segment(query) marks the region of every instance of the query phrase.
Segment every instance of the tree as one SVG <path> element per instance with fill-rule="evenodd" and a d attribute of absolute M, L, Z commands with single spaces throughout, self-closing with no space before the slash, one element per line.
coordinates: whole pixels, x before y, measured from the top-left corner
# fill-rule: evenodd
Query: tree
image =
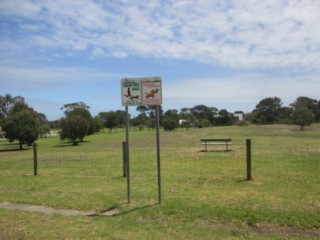
<path fill-rule="evenodd" d="M 165 131 L 171 131 L 177 128 L 178 127 L 178 123 L 175 119 L 171 117 L 172 118 L 168 118 L 164 119 L 162 124 Z"/>
<path fill-rule="evenodd" d="M 139 119 L 139 122 L 137 119 L 136 122 L 144 125 L 146 124 L 147 116 L 146 112 L 148 111 L 148 107 L 144 105 L 141 105 L 139 106 L 135 109 L 141 113 L 135 118 Z"/>
<path fill-rule="evenodd" d="M 0 120 L 6 118 L 8 115 L 12 107 L 19 101 L 24 102 L 24 98 L 20 96 L 13 97 L 9 94 L 4 95 L 6 96 L 1 96 L 0 94 Z"/>
<path fill-rule="evenodd" d="M 294 103 L 290 104 L 293 108 L 297 108 L 301 105 L 305 106 L 306 107 L 314 114 L 315 118 L 316 121 L 320 121 L 320 101 L 318 101 L 315 99 L 310 98 L 301 96 L 297 98 Z"/>
<path fill-rule="evenodd" d="M 94 133 L 99 133 L 104 126 L 103 127 L 103 122 L 101 118 L 97 116 L 95 117 L 94 117 L 92 122 L 93 122 Z"/>
<path fill-rule="evenodd" d="M 207 106 L 203 105 L 197 105 L 190 109 L 191 114 L 194 116 L 195 121 L 195 125 L 199 127 L 203 127 L 204 126 L 203 122 L 206 118 L 209 121 L 210 125 L 213 124 L 215 115 L 217 114 L 217 109 L 215 108 L 211 108 Z M 207 124 L 208 123 L 204 124 L 207 125 Z"/>
<path fill-rule="evenodd" d="M 22 144 L 26 144 L 31 145 L 34 141 L 38 139 L 40 123 L 39 118 L 36 112 L 33 109 L 27 108 L 18 112 L 10 114 L 5 121 L 4 126 L 3 124 L 3 129 L 6 133 L 6 137 L 11 143 L 15 140 L 19 140 L 20 149 L 23 149 Z"/>
<path fill-rule="evenodd" d="M 50 129 L 51 129 L 48 121 L 46 115 L 42 113 L 38 113 L 38 116 L 40 124 L 39 131 L 40 137 L 47 136 L 47 134 L 50 134 Z"/>
<path fill-rule="evenodd" d="M 39 131 L 40 137 L 48 137 L 46 136 L 51 133 L 50 132 L 51 129 L 49 124 L 41 124 L 40 129 L 39 127 Z"/>
<path fill-rule="evenodd" d="M 293 112 L 293 123 L 300 126 L 301 131 L 303 131 L 305 126 L 307 126 L 314 122 L 315 117 L 312 111 L 306 106 L 302 104 L 298 106 L 297 106 Z"/>
<path fill-rule="evenodd" d="M 61 110 L 64 110 L 64 113 L 66 117 L 72 116 L 73 115 L 77 115 L 82 117 L 86 119 L 89 124 L 89 127 L 87 135 L 90 135 L 96 132 L 101 130 L 101 124 L 99 127 L 99 122 L 93 118 L 89 110 L 91 108 L 83 102 L 74 102 L 76 103 L 71 103 L 63 105 L 63 107 L 61 107 Z"/>
<path fill-rule="evenodd" d="M 68 117 L 61 119 L 61 126 L 60 139 L 62 140 L 69 139 L 73 141 L 73 145 L 78 145 L 78 141 L 83 141 L 84 138 L 87 134 L 89 128 L 89 124 L 87 120 L 85 118 L 78 115 L 72 115 Z"/>
<path fill-rule="evenodd" d="M 126 112 L 119 110 L 118 111 L 100 112 L 98 115 L 102 120 L 105 126 L 105 127 L 109 129 L 109 133 L 111 133 L 113 128 L 117 127 L 118 126 L 123 126 L 124 124 Z"/>
<path fill-rule="evenodd" d="M 173 110 L 169 109 L 164 114 L 164 119 L 162 123 L 163 126 L 165 130 L 173 131 L 171 130 L 173 130 L 179 126 L 179 120 L 178 111 L 174 109 Z"/>
<path fill-rule="evenodd" d="M 5 116 L 4 120 L 4 128 L 6 129 L 7 137 L 10 141 L 18 140 L 20 144 L 20 148 L 22 149 L 22 144 L 27 143 L 28 145 L 32 144 L 36 140 L 37 140 L 39 135 L 43 135 L 51 131 L 45 114 L 39 113 L 37 112 L 26 104 L 23 97 L 19 96 L 13 98 L 8 94 L 4 97 L 0 97 L 1 107 L 2 116 Z"/>
<path fill-rule="evenodd" d="M 163 110 L 161 105 L 157 106 L 158 105 L 148 105 L 149 118 L 154 119 L 156 118 L 156 111 L 158 106 L 159 108 L 159 118 L 160 124 L 163 118 Z"/>
<path fill-rule="evenodd" d="M 80 108 L 87 109 L 87 111 L 90 107 L 83 102 L 77 102 L 73 103 L 70 103 L 66 104 L 62 107 L 59 109 L 64 110 L 65 115 L 68 116 L 70 112 L 71 112 L 75 109 Z"/>
<path fill-rule="evenodd" d="M 281 107 L 279 110 L 279 115 L 277 121 L 279 123 L 290 124 L 292 122 L 292 118 L 293 108 L 291 107 Z"/>
<path fill-rule="evenodd" d="M 117 124 L 118 127 L 124 127 L 125 125 L 126 116 L 126 112 L 121 110 L 117 110 L 116 112 Z M 129 117 L 130 119 L 130 114 Z"/>
<path fill-rule="evenodd" d="M 104 121 L 105 127 L 109 129 L 109 133 L 111 133 L 113 128 L 117 127 L 118 125 L 118 121 L 116 112 L 112 111 L 105 113 Z"/>
<path fill-rule="evenodd" d="M 156 125 L 156 119 L 154 118 L 148 118 L 146 122 L 146 124 L 148 128 L 148 131 L 151 127 L 151 129 L 155 129 Z"/>
<path fill-rule="evenodd" d="M 89 128 L 87 134 L 88 135 L 90 135 L 94 133 L 95 132 L 95 128 L 92 115 L 88 109 L 89 108 L 80 107 L 76 107 L 71 110 L 67 112 L 66 116 L 68 117 L 77 115 L 78 116 L 82 117 L 82 118 L 86 119 L 89 124 Z"/>
<path fill-rule="evenodd" d="M 233 123 L 234 121 L 234 115 L 230 113 L 225 109 L 221 109 L 218 113 L 217 117 L 215 119 L 215 124 L 220 125 L 229 125 Z"/>
<path fill-rule="evenodd" d="M 256 105 L 256 109 L 255 110 L 257 113 L 257 121 L 261 123 L 275 123 L 279 116 L 280 111 L 282 104 L 281 99 L 277 97 L 270 97 L 262 100 Z"/>
<path fill-rule="evenodd" d="M 246 114 L 246 120 L 252 123 L 258 123 L 258 112 L 255 110 L 251 111 L 253 112 L 247 113 Z"/>

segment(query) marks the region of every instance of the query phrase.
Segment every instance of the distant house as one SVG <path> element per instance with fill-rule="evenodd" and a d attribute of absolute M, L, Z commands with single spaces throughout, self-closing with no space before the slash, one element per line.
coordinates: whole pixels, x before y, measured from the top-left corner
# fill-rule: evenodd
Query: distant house
<path fill-rule="evenodd" d="M 239 122 L 244 120 L 244 113 L 241 111 L 237 111 L 235 112 L 234 113 L 234 117 L 237 118 L 238 123 Z"/>
<path fill-rule="evenodd" d="M 188 119 L 179 119 L 179 126 L 180 126 L 189 122 Z"/>

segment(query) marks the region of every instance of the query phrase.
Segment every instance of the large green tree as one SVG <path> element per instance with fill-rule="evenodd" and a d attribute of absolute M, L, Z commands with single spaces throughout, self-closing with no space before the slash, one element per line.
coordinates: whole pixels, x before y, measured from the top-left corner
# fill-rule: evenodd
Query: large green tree
<path fill-rule="evenodd" d="M 300 126 L 301 131 L 303 131 L 305 126 L 307 126 L 314 122 L 315 118 L 315 117 L 314 113 L 306 106 L 304 105 L 300 105 L 294 109 L 293 114 L 293 123 Z"/>
<path fill-rule="evenodd" d="M 87 134 L 90 135 L 94 133 L 95 131 L 95 127 L 94 125 L 95 123 L 91 114 L 88 108 L 81 107 L 77 107 L 71 110 L 66 114 L 67 118 L 73 116 L 79 116 L 83 118 L 88 122 L 89 126 L 89 128 Z"/>
<path fill-rule="evenodd" d="M 85 119 L 89 124 L 89 128 L 87 132 L 87 135 L 90 135 L 94 133 L 99 132 L 102 128 L 101 121 L 98 119 L 93 118 L 89 110 L 91 108 L 83 102 L 77 102 L 73 103 L 65 104 L 62 108 L 61 106 L 61 110 L 65 110 L 64 111 L 66 118 L 77 115 Z"/>
<path fill-rule="evenodd" d="M 63 140 L 68 139 L 73 141 L 73 145 L 78 145 L 78 141 L 83 141 L 84 137 L 87 135 L 89 127 L 89 123 L 88 122 L 85 118 L 78 115 L 71 115 L 66 118 L 61 119 L 61 126 L 60 139 Z"/>
<path fill-rule="evenodd" d="M 277 97 L 269 97 L 262 100 L 256 105 L 256 109 L 255 110 L 257 113 L 257 122 L 262 123 L 270 124 L 271 123 L 275 123 L 279 116 L 282 103 L 281 99 Z"/>
<path fill-rule="evenodd" d="M 316 121 L 320 121 L 320 101 L 318 101 L 318 100 L 303 96 L 301 96 L 297 98 L 291 105 L 294 109 L 298 108 L 302 105 L 304 106 L 308 109 L 314 114 L 315 118 Z"/>
<path fill-rule="evenodd" d="M 15 140 L 19 140 L 20 149 L 24 149 L 22 145 L 26 143 L 26 144 L 30 145 L 38 139 L 40 126 L 40 121 L 37 112 L 30 108 L 26 108 L 17 112 L 11 113 L 8 116 L 3 125 L 3 129 L 6 134 L 6 138 L 11 142 Z"/>
<path fill-rule="evenodd" d="M 66 117 L 61 119 L 60 123 L 61 125 L 60 139 L 63 140 L 67 139 L 72 140 L 74 145 L 78 145 L 78 141 L 82 141 L 88 135 L 92 134 L 95 130 L 95 125 L 94 127 L 95 122 L 92 117 L 89 110 L 89 106 L 82 102 L 76 102 L 74 103 L 70 103 L 66 104 L 60 109 L 64 111 Z"/>

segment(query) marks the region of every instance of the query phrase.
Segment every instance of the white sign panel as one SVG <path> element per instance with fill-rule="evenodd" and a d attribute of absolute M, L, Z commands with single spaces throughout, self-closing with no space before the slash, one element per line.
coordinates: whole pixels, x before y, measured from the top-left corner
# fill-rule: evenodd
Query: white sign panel
<path fill-rule="evenodd" d="M 160 77 L 150 77 L 148 78 L 126 78 L 122 79 L 121 83 L 122 105 L 125 106 L 152 105 L 162 105 L 162 85 Z"/>
<path fill-rule="evenodd" d="M 141 90 L 141 84 L 139 80 L 135 79 L 122 79 L 121 86 L 122 101 L 122 105 L 127 106 L 133 105 L 132 106 L 138 105 L 142 105 Z"/>

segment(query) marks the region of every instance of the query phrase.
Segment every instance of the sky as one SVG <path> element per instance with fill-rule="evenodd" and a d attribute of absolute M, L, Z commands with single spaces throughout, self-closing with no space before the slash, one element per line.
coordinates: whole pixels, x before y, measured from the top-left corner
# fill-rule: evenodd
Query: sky
<path fill-rule="evenodd" d="M 230 112 L 237 111 L 251 112 L 262 99 L 269 97 L 279 97 L 285 107 L 295 101 L 298 96 L 305 96 L 319 100 L 320 96 L 320 0 L 314 0 L 129 0 L 0 0 L 0 95 L 23 96 L 27 103 L 37 111 L 45 114 L 49 120 L 55 120 L 63 116 L 62 106 L 68 103 L 83 102 L 90 106 L 90 112 L 94 116 L 103 111 L 124 110 L 121 100 L 121 79 L 160 76 L 162 80 L 162 106 L 164 110 L 188 108 L 201 104 L 220 109 L 226 109 Z M 133 115 L 137 113 L 134 106 L 129 108 Z"/>

